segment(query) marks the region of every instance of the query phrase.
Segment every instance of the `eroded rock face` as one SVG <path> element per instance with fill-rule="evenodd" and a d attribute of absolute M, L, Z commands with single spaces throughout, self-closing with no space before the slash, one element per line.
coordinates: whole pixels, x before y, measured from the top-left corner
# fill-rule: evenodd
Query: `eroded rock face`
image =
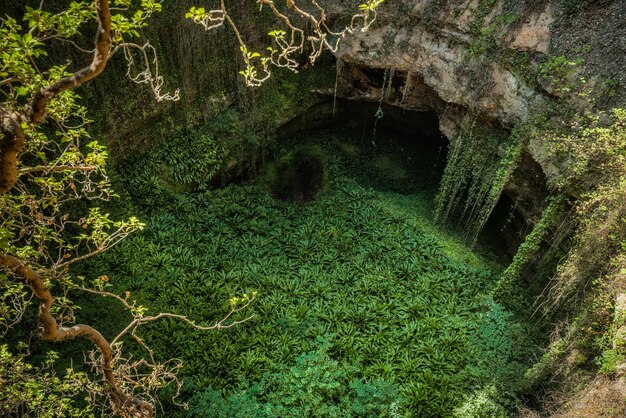
<path fill-rule="evenodd" d="M 548 4 L 543 11 L 529 15 L 524 23 L 512 32 L 508 39 L 511 41 L 510 48 L 519 50 L 534 51 L 542 53 L 548 52 L 550 39 L 550 28 L 553 21 L 555 12 L 553 6 Z"/>
<path fill-rule="evenodd" d="M 522 51 L 532 54 L 542 54 L 549 50 L 551 29 L 555 14 L 554 8 L 550 3 L 528 6 L 522 2 L 514 7 L 497 0 L 490 8 L 477 0 L 453 1 L 443 2 L 435 0 L 402 0 L 385 3 L 377 24 L 368 31 L 355 33 L 346 39 L 335 54 L 338 59 L 338 96 L 352 100 L 377 101 L 417 111 L 435 110 L 439 116 L 441 132 L 452 142 L 459 133 L 465 117 L 470 113 L 484 124 L 511 128 L 517 121 L 526 117 L 535 100 L 542 94 L 529 86 L 504 62 L 489 56 L 487 49 Z M 540 215 L 545 195 L 545 174 L 529 149 L 504 191 L 520 204 L 520 212 L 532 225 Z"/>
<path fill-rule="evenodd" d="M 626 101 L 626 24 L 626 2 L 618 0 L 589 0 L 567 3 L 555 0 L 527 0 L 518 2 L 474 0 L 398 0 L 384 2 L 377 21 L 368 32 L 356 32 L 347 37 L 335 54 L 342 64 L 338 95 L 350 99 L 380 101 L 412 110 L 433 109 L 440 113 L 442 130 L 451 140 L 456 130 L 445 112 L 450 106 L 471 112 L 487 123 L 495 123 L 511 128 L 518 119 L 523 119 L 546 98 L 559 98 L 562 105 L 570 106 L 582 113 L 588 104 L 569 87 L 561 85 L 540 72 L 540 66 L 554 57 L 577 62 L 576 67 L 570 71 L 563 83 L 575 84 L 582 79 L 585 84 L 585 96 L 592 90 L 595 102 L 607 109 L 624 106 Z M 541 144 L 533 144 L 527 151 L 541 166 L 549 180 L 562 176 L 562 168 L 545 159 Z M 329 3 L 330 13 L 345 19 L 354 6 L 345 0 Z M 383 69 L 393 72 L 396 81 L 383 88 Z M 372 73 L 371 69 L 379 69 L 379 74 Z M 534 80 L 531 85 L 523 80 Z M 521 62 L 510 57 L 523 58 Z"/>
<path fill-rule="evenodd" d="M 416 111 L 434 110 L 438 115 L 440 130 L 453 144 L 468 116 L 480 123 L 500 129 L 511 129 L 518 121 L 562 107 L 582 113 L 598 104 L 604 109 L 626 106 L 626 58 L 624 42 L 626 38 L 626 2 L 618 0 L 582 0 L 565 4 L 559 0 L 526 0 L 515 2 L 499 0 L 395 0 L 383 3 L 376 23 L 367 31 L 350 34 L 335 53 L 338 60 L 338 81 L 336 91 L 321 92 L 352 100 L 361 100 L 387 104 Z M 533 136 L 517 169 L 505 188 L 505 193 L 520 204 L 520 211 L 531 225 L 535 222 L 543 209 L 546 185 L 558 185 L 567 171 L 564 162 L 550 157 L 551 151 L 541 136 Z M 355 4 L 347 0 L 319 0 L 327 9 L 330 20 L 346 21 L 351 16 Z M 565 67 L 555 69 L 560 61 Z M 565 191 L 576 197 L 575 191 Z"/>
<path fill-rule="evenodd" d="M 345 62 L 367 68 L 392 69 L 399 73 L 409 74 L 412 82 L 402 105 L 415 110 L 423 105 L 424 96 L 415 92 L 429 88 L 444 102 L 469 108 L 489 119 L 497 120 L 504 125 L 512 126 L 517 118 L 525 117 L 534 92 L 512 72 L 497 62 L 484 59 L 476 51 L 476 32 L 488 31 L 494 42 L 507 42 L 511 48 L 544 53 L 548 49 L 550 27 L 553 12 L 550 5 L 543 11 L 531 13 L 511 31 L 512 24 L 501 19 L 503 11 L 500 2 L 488 11 L 479 10 L 478 0 L 468 1 L 455 8 L 450 4 L 441 8 L 426 0 L 400 1 L 395 6 L 390 3 L 385 5 L 388 9 L 381 19 L 381 23 L 367 32 L 358 32 L 347 38 L 336 53 L 337 58 Z M 403 10 L 410 12 L 401 19 L 392 18 L 393 14 L 400 14 Z"/>

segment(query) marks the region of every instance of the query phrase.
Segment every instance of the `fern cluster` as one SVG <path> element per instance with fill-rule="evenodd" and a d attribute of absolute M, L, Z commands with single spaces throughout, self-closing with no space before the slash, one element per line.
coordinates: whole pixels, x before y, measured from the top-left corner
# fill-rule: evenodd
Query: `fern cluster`
<path fill-rule="evenodd" d="M 400 182 L 396 175 L 386 179 L 382 173 L 366 173 L 368 154 L 356 140 L 351 148 L 331 137 L 318 143 L 328 151 L 329 188 L 307 205 L 278 201 L 258 185 L 235 185 L 201 193 L 179 193 L 164 183 L 156 157 L 135 159 L 123 168 L 125 187 L 143 214 L 146 228 L 84 268 L 92 274 L 106 271 L 115 289 L 128 292 L 153 310 L 174 311 L 208 323 L 226 314 L 230 297 L 255 290 L 259 298 L 246 314 L 255 314 L 250 322 L 226 331 L 199 334 L 176 322 L 164 322 L 148 331 L 148 340 L 158 356 L 181 358 L 185 364 L 184 373 L 193 383 L 192 411 L 199 416 L 224 416 L 225 410 L 265 411 L 266 416 L 448 416 L 471 392 L 489 386 L 507 389 L 520 386 L 530 341 L 508 313 L 488 296 L 496 281 L 495 274 L 483 263 L 468 263 L 440 243 L 443 234 L 432 234 L 432 220 L 415 211 L 433 196 L 429 194 L 401 195 L 391 190 L 371 189 L 365 180 L 378 177 L 377 186 Z M 355 150 L 363 160 L 359 161 L 341 149 Z M 375 405 L 364 402 L 368 395 L 378 400 Z"/>

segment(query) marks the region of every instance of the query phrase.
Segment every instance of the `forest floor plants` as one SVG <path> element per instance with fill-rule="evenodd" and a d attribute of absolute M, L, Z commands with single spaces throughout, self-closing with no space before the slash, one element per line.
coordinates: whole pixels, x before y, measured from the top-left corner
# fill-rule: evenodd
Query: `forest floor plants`
<path fill-rule="evenodd" d="M 432 206 L 432 186 L 423 182 L 434 169 L 415 161 L 404 169 L 407 179 L 363 168 L 385 148 L 367 149 L 367 142 L 326 132 L 309 140 L 327 149 L 326 167 L 330 186 L 308 205 L 279 201 L 258 185 L 234 185 L 202 193 L 180 194 L 164 186 L 149 155 L 125 166 L 126 187 L 147 226 L 112 251 L 83 267 L 91 276 L 105 270 L 115 291 L 131 293 L 137 300 L 153 309 L 168 309 L 204 321 L 225 313 L 231 295 L 258 292 L 258 299 L 248 312 L 255 317 L 247 324 L 200 338 L 174 321 L 145 329 L 148 340 L 157 354 L 179 357 L 183 362 L 191 404 L 190 416 L 431 416 L 449 416 L 455 411 L 476 410 L 474 392 L 484 388 L 501 393 L 488 407 L 498 409 L 524 384 L 522 377 L 535 348 L 528 329 L 488 296 L 498 278 L 487 262 L 462 245 L 462 240 L 438 231 L 424 209 Z M 361 157 L 342 153 L 340 143 Z"/>

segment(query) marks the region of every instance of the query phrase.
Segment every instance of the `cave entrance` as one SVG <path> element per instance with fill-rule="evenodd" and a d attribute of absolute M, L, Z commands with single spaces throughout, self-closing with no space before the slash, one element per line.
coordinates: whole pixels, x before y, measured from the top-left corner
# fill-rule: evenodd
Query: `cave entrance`
<path fill-rule="evenodd" d="M 380 192 L 400 195 L 397 201 L 402 200 L 402 196 L 411 197 L 413 204 L 405 199 L 404 206 L 414 205 L 420 215 L 432 219 L 435 209 L 434 199 L 437 193 L 447 161 L 449 141 L 439 128 L 439 119 L 436 111 L 414 111 L 375 102 L 339 100 L 315 105 L 298 117 L 281 127 L 278 133 L 284 140 L 280 142 L 292 147 L 322 144 L 328 157 L 338 158 L 345 169 L 361 186 Z M 510 259 L 522 241 L 527 231 L 527 225 L 510 198 L 503 194 L 479 237 L 479 245 L 488 251 L 497 254 L 498 258 Z M 457 229 L 458 235 L 464 235 L 452 221 L 446 228 Z"/>
<path fill-rule="evenodd" d="M 338 154 L 350 172 L 362 185 L 380 191 L 388 191 L 406 194 L 422 193 L 435 194 L 439 185 L 445 166 L 448 144 L 447 138 L 441 134 L 437 115 L 435 111 L 422 112 L 412 111 L 377 103 L 338 100 L 315 106 L 280 129 L 278 134 L 286 140 L 300 144 L 304 142 L 326 142 L 330 147 L 329 152 Z"/>

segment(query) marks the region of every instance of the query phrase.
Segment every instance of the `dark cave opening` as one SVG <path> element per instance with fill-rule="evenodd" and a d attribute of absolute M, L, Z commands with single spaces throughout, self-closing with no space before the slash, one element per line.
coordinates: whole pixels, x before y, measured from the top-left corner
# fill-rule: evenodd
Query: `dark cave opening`
<path fill-rule="evenodd" d="M 361 147 L 358 151 L 360 158 L 365 153 L 369 160 L 355 160 L 353 170 L 368 186 L 380 191 L 388 191 L 408 195 L 416 193 L 428 194 L 434 213 L 434 200 L 446 165 L 449 141 L 440 131 L 438 114 L 434 111 L 414 111 L 376 102 L 356 101 L 338 99 L 316 105 L 284 125 L 277 131 L 282 140 L 299 142 L 315 131 L 342 131 L 359 143 Z M 507 259 L 511 259 L 531 228 L 515 203 L 517 196 L 509 197 L 504 191 L 479 237 L 479 243 Z"/>
<path fill-rule="evenodd" d="M 371 181 L 374 188 L 410 194 L 416 190 L 435 192 L 445 168 L 448 140 L 439 130 L 437 114 L 433 111 L 427 112 L 418 112 L 378 103 L 339 100 L 335 102 L 325 102 L 312 107 L 302 114 L 281 127 L 277 135 L 287 141 L 298 141 L 310 132 L 326 130 L 331 131 L 341 131 L 353 143 L 359 146 L 359 155 L 371 157 L 370 166 L 354 168 Z M 381 172 L 388 168 L 388 182 L 377 182 L 372 170 Z"/>
<path fill-rule="evenodd" d="M 302 203 L 312 201 L 324 187 L 326 175 L 323 152 L 317 147 L 302 147 L 286 155 L 279 159 L 271 165 L 271 169 L 266 171 L 266 176 L 273 195 L 277 198 L 285 201 L 300 202 Z"/>

